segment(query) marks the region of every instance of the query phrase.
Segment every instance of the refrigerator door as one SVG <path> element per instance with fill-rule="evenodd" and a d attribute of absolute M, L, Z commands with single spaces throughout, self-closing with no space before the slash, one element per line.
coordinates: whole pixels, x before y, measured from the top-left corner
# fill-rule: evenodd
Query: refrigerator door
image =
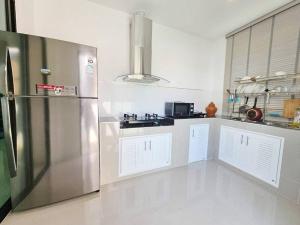
<path fill-rule="evenodd" d="M 16 119 L 16 126 L 17 130 L 16 135 L 16 176 L 11 179 L 11 186 L 12 206 L 15 212 L 44 205 L 68 199 L 99 190 L 100 181 L 98 127 L 98 106 L 97 99 L 61 97 L 15 97 Z"/>
<path fill-rule="evenodd" d="M 11 65 L 13 78 L 12 83 L 15 96 L 73 96 L 93 98 L 97 98 L 97 52 L 96 48 L 87 46 L 58 40 L 29 35 L 0 31 L 0 41 L 5 48 L 0 50 L 2 55 L 5 57 L 5 61 L 0 63 L 7 65 Z M 4 77 L 0 77 L 0 88 L 2 92 L 6 88 L 2 86 L 5 84 Z"/>

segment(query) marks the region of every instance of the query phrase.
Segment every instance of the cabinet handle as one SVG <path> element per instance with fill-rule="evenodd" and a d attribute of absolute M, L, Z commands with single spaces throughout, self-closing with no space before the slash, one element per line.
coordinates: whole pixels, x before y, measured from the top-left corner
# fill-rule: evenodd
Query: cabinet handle
<path fill-rule="evenodd" d="M 152 141 L 150 140 L 149 146 L 150 144 L 150 150 L 152 150 Z"/>
<path fill-rule="evenodd" d="M 241 135 L 241 144 L 243 144 L 243 141 L 244 135 Z"/>
<path fill-rule="evenodd" d="M 247 136 L 246 142 L 246 146 L 248 146 L 249 141 L 249 137 Z"/>
<path fill-rule="evenodd" d="M 192 132 L 192 137 L 195 137 L 194 130 L 194 128 Z"/>
<path fill-rule="evenodd" d="M 144 141 L 144 151 L 146 151 L 146 141 Z"/>

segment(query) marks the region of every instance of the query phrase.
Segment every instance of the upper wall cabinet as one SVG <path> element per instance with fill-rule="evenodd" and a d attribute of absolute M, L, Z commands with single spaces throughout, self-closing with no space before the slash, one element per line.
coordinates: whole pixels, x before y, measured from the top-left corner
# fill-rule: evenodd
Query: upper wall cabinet
<path fill-rule="evenodd" d="M 296 66 L 297 56 L 299 45 L 298 47 L 299 42 L 300 22 L 300 4 L 294 7 L 279 14 L 275 16 L 274 21 L 273 37 L 271 50 L 270 69 L 270 76 L 274 75 L 277 71 L 284 71 L 288 73 L 288 74 L 292 74 L 296 73 Z"/>
<path fill-rule="evenodd" d="M 249 56 L 248 75 L 251 76 L 258 76 L 256 75 L 266 76 L 268 72 L 269 59 L 271 39 L 272 33 L 272 23 L 273 19 L 271 18 L 266 20 L 265 20 L 257 24 L 251 28 L 250 49 Z"/>
<path fill-rule="evenodd" d="M 234 35 L 233 45 L 232 58 L 232 63 L 231 80 L 234 80 L 239 79 L 247 75 L 248 59 L 249 48 L 250 34 L 250 29 L 248 28 Z"/>

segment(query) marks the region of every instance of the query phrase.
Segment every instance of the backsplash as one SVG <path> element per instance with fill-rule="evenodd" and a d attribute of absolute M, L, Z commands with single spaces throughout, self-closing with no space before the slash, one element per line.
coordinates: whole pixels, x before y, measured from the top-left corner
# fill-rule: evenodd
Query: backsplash
<path fill-rule="evenodd" d="M 218 101 L 217 96 L 213 97 L 212 94 L 207 92 L 208 91 L 197 90 L 179 89 L 162 87 L 148 86 L 129 84 L 124 85 L 106 82 L 101 82 L 99 85 L 100 98 L 99 100 L 100 114 L 102 117 L 107 116 L 120 116 L 124 113 L 135 113 L 139 114 L 150 113 L 156 113 L 164 116 L 164 106 L 165 102 L 176 101 L 188 102 L 195 103 L 195 111 L 205 111 L 205 108 L 210 102 L 212 100 Z M 217 102 L 217 107 L 222 108 L 218 104 Z"/>

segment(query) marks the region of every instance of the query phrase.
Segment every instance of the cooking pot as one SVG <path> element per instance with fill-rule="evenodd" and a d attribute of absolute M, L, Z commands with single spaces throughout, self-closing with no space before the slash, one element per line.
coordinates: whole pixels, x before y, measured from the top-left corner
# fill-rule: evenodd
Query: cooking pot
<path fill-rule="evenodd" d="M 255 99 L 253 108 L 249 109 L 246 113 L 247 119 L 253 121 L 260 121 L 263 115 L 262 110 L 256 107 L 257 106 L 257 102 L 258 98 L 256 96 Z"/>

